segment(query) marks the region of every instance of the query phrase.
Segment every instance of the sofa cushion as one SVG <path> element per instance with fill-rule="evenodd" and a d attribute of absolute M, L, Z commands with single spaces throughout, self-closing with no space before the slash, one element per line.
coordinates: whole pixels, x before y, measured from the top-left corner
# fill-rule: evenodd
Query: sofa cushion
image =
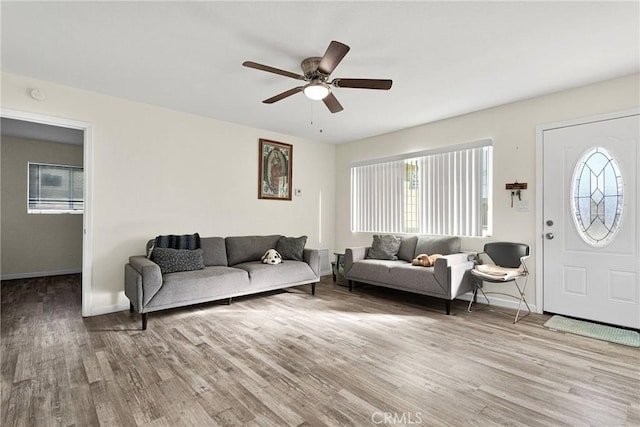
<path fill-rule="evenodd" d="M 233 236 L 225 238 L 228 265 L 233 266 L 244 262 L 259 261 L 267 250 L 276 248 L 278 241 L 282 235 L 270 235 L 268 236 Z"/>
<path fill-rule="evenodd" d="M 226 298 L 235 294 L 245 294 L 244 290 L 248 288 L 249 280 L 247 272 L 242 270 L 229 267 L 215 266 L 196 271 L 171 273 L 164 276 L 162 287 L 150 301 L 147 308 L 160 307 L 166 308 L 173 307 L 205 301 Z"/>
<path fill-rule="evenodd" d="M 292 286 L 305 283 L 317 282 L 318 280 L 316 275 L 307 263 L 296 261 L 289 261 L 279 264 L 274 265 L 270 264 L 264 264 L 255 261 L 253 262 L 248 262 L 235 265 L 234 268 L 245 270 L 249 275 L 252 289 L 264 289 L 280 287 L 284 284 L 289 284 Z"/>
<path fill-rule="evenodd" d="M 401 237 L 390 235 L 374 235 L 372 244 L 370 250 L 368 251 L 367 258 L 385 260 L 396 260 L 398 259 L 397 255 L 401 244 Z"/>
<path fill-rule="evenodd" d="M 303 261 L 303 253 L 305 245 L 307 240 L 307 236 L 296 237 L 288 237 L 282 236 L 278 241 L 275 249 L 281 255 L 284 260 L 290 260 Z"/>
<path fill-rule="evenodd" d="M 402 236 L 402 240 L 397 255 L 398 259 L 403 260 L 407 262 L 411 262 L 414 259 L 416 252 L 415 253 L 418 237 L 414 235 L 409 236 Z"/>
<path fill-rule="evenodd" d="M 348 273 L 348 279 L 352 280 L 377 283 L 385 283 L 389 281 L 389 271 L 391 267 L 399 263 L 408 264 L 404 261 L 400 261 L 369 259 L 364 259 L 353 263 Z"/>
<path fill-rule="evenodd" d="M 173 273 L 175 272 L 199 270 L 204 268 L 202 249 L 189 250 L 185 249 L 178 249 L 155 247 L 153 250 L 151 260 L 160 266 L 162 274 Z"/>
<path fill-rule="evenodd" d="M 430 255 L 437 254 L 447 255 L 460 252 L 461 240 L 459 236 L 445 236 L 419 235 L 414 256 L 421 254 L 426 254 Z"/>
<path fill-rule="evenodd" d="M 205 266 L 227 266 L 227 256 L 225 240 L 223 237 L 209 237 L 201 239 L 201 246 L 203 253 L 203 261 Z"/>

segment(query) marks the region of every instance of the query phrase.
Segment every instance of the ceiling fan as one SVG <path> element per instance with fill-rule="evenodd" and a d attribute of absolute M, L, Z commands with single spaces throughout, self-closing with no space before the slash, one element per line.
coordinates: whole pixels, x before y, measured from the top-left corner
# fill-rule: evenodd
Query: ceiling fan
<path fill-rule="evenodd" d="M 301 64 L 303 75 L 287 71 L 250 61 L 243 62 L 243 66 L 280 75 L 307 82 L 307 84 L 288 90 L 263 101 L 263 103 L 270 104 L 274 103 L 302 91 L 309 98 L 313 100 L 322 100 L 331 112 L 336 113 L 344 109 L 332 92 L 331 87 L 388 90 L 392 87 L 392 80 L 386 79 L 369 79 L 337 78 L 329 80 L 330 75 L 349 51 L 350 47 L 338 41 L 331 41 L 323 57 L 312 57 L 304 59 Z"/>

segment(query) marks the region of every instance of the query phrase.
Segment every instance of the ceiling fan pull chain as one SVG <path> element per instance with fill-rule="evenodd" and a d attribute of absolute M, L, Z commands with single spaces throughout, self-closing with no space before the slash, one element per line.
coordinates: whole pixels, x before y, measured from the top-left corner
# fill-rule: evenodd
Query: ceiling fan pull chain
<path fill-rule="evenodd" d="M 310 105 L 310 115 L 311 117 L 310 124 L 313 128 L 314 122 L 314 103 L 312 102 L 308 104 Z"/>

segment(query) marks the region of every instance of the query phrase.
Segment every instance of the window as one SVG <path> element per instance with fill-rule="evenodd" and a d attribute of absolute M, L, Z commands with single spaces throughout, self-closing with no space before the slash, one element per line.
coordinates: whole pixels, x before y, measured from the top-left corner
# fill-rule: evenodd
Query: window
<path fill-rule="evenodd" d="M 623 207 L 623 180 L 617 162 L 609 152 L 603 147 L 595 147 L 585 153 L 577 163 L 574 171 L 572 185 L 572 210 L 574 223 L 579 234 L 586 243 L 595 247 L 603 247 L 611 242 L 619 228 Z"/>
<path fill-rule="evenodd" d="M 28 162 L 28 213 L 83 213 L 83 167 L 54 165 Z"/>
<path fill-rule="evenodd" d="M 368 162 L 353 164 L 351 170 L 351 231 L 358 232 L 445 234 L 482 237 L 491 233 L 491 212 L 492 140 L 483 140 L 476 142 Z"/>

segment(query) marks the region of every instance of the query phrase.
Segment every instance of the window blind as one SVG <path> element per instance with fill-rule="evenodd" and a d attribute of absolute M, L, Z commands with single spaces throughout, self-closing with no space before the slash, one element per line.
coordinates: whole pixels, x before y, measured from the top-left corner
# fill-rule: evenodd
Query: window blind
<path fill-rule="evenodd" d="M 28 213 L 83 213 L 83 168 L 81 167 L 35 163 L 28 163 Z"/>
<path fill-rule="evenodd" d="M 423 152 L 354 165 L 351 169 L 351 230 L 355 232 L 369 232 L 443 234 L 470 236 L 481 236 L 490 234 L 490 189 L 492 140 L 484 140 L 468 144 Z"/>
<path fill-rule="evenodd" d="M 351 172 L 352 190 L 352 230 L 363 231 L 375 231 L 402 232 L 402 225 L 405 219 L 402 207 L 402 202 L 404 195 L 402 179 L 404 165 L 404 161 L 394 161 L 363 166 L 358 168 L 352 168 Z"/>

